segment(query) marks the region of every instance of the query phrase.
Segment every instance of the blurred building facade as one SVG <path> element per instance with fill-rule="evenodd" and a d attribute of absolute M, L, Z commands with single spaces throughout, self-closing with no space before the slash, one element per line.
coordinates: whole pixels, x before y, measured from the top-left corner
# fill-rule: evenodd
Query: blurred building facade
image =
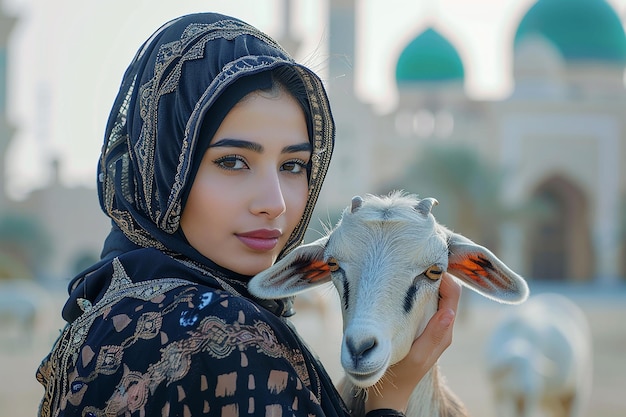
<path fill-rule="evenodd" d="M 354 32 L 355 0 L 332 0 L 331 5 L 330 30 L 330 93 L 338 127 L 338 144 L 325 195 L 328 207 L 345 207 L 351 195 L 382 190 L 403 174 L 416 157 L 434 143 L 469 147 L 489 162 L 503 168 L 503 192 L 497 204 L 514 207 L 530 200 L 541 200 L 553 214 L 526 224 L 501 224 L 498 254 L 512 268 L 530 279 L 617 283 L 626 277 L 624 222 L 626 218 L 626 91 L 624 87 L 624 71 L 626 67 L 626 38 L 622 23 L 614 9 L 604 0 L 540 0 L 533 4 L 518 24 L 513 45 L 515 89 L 508 98 L 496 101 L 474 101 L 464 92 L 464 66 L 457 49 L 443 34 L 452 28 L 438 27 L 436 20 L 421 28 L 398 56 L 396 64 L 397 106 L 390 112 L 380 116 L 355 98 L 353 67 L 332 61 L 335 56 L 354 56 L 356 38 L 345 35 Z M 459 224 L 458 231 L 462 233 L 471 226 Z"/>
<path fill-rule="evenodd" d="M 29 262 L 25 265 L 22 259 L 16 259 L 8 265 L 0 265 L 0 278 L 35 278 L 43 280 L 67 280 L 80 270 L 98 259 L 104 239 L 110 228 L 110 222 L 100 209 L 95 189 L 83 187 L 65 187 L 59 180 L 59 167 L 57 161 L 50 160 L 52 174 L 46 187 L 32 192 L 22 202 L 9 199 L 6 192 L 6 166 L 7 150 L 16 127 L 11 125 L 7 119 L 7 63 L 9 39 L 16 22 L 15 18 L 4 14 L 0 6 L 0 220 L 6 219 L 10 222 L 19 220 L 23 227 L 29 221 L 33 228 L 40 227 L 45 229 L 29 238 L 44 238 L 49 241 L 49 254 L 35 253 L 41 257 L 41 261 Z M 1 251 L 8 249 L 9 257 L 21 258 L 15 252 L 24 248 L 11 248 L 11 242 L 0 242 L 0 264 L 8 259 Z M 33 245 L 36 243 L 25 240 L 19 244 Z M 12 238 L 3 235 L 3 239 Z"/>
<path fill-rule="evenodd" d="M 528 278 L 609 283 L 622 282 L 626 273 L 625 219 L 626 183 L 626 91 L 623 84 L 626 65 L 626 34 L 616 12 L 603 0 L 538 0 L 518 23 L 513 48 L 515 89 L 507 99 L 495 101 L 475 101 L 467 96 L 464 89 L 464 65 L 456 47 L 445 37 L 446 29 L 438 26 L 435 18 L 427 27 L 421 27 L 399 56 L 396 63 L 397 107 L 382 115 L 358 98 L 354 90 L 355 18 L 356 0 L 329 0 L 329 91 L 337 125 L 337 143 L 329 177 L 320 199 L 318 216 L 324 220 L 328 212 L 341 210 L 353 195 L 380 191 L 400 177 L 422 152 L 435 142 L 470 147 L 486 160 L 506 169 L 499 204 L 510 207 L 535 198 L 547 203 L 556 215 L 524 225 L 512 222 L 501 225 L 497 253 L 508 265 Z M 23 202 L 8 201 L 0 184 L 0 210 L 26 211 L 44 220 L 55 244 L 48 276 L 68 278 L 81 262 L 97 256 L 110 225 L 99 208 L 94 189 L 66 188 L 53 179 L 49 187 L 34 192 Z M 5 83 L 6 51 L 10 18 L 0 16 L 0 75 Z M 12 133 L 2 110 L 0 120 L 0 159 L 4 154 Z M 282 43 L 293 52 L 299 43 L 287 31 Z M 0 89 L 0 110 L 4 109 L 5 89 Z"/>

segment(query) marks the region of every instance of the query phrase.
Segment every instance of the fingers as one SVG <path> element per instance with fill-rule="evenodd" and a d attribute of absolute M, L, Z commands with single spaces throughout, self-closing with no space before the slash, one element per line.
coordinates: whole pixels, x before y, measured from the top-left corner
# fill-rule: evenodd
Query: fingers
<path fill-rule="evenodd" d="M 451 308 L 440 308 L 430 320 L 421 336 L 425 342 L 428 342 L 432 349 L 431 356 L 438 358 L 448 346 L 449 347 L 452 341 L 452 327 L 456 314 L 456 310 Z"/>
<path fill-rule="evenodd" d="M 459 300 L 461 295 L 461 285 L 454 280 L 448 273 L 443 275 L 439 290 L 440 294 L 439 306 L 438 310 L 429 321 L 424 331 L 414 343 L 413 348 L 419 351 L 423 358 L 428 358 L 427 362 L 432 365 L 452 342 L 453 330 L 453 325 L 458 307 Z"/>
<path fill-rule="evenodd" d="M 448 273 L 444 273 L 441 279 L 439 290 L 440 297 L 439 306 L 439 310 L 446 309 L 452 309 L 456 313 L 458 306 L 459 300 L 461 295 L 462 289 L 461 285 Z"/>
<path fill-rule="evenodd" d="M 452 278 L 449 274 L 445 273 L 442 278 L 439 290 L 440 295 L 439 306 L 438 310 L 428 324 L 426 328 L 429 332 L 433 345 L 439 347 L 433 352 L 439 356 L 451 344 L 453 332 L 453 324 L 457 311 L 462 289 L 460 284 Z M 431 329 L 427 329 L 430 325 Z"/>

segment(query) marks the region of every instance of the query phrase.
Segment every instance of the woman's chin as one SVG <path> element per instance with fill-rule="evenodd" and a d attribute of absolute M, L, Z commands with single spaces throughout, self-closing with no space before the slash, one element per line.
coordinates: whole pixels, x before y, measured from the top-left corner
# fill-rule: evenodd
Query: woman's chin
<path fill-rule="evenodd" d="M 253 276 L 265 270 L 274 264 L 277 256 L 268 254 L 264 254 L 262 255 L 257 255 L 253 256 L 247 255 L 240 255 L 242 256 L 234 255 L 232 258 L 232 262 L 230 262 L 226 265 L 220 265 L 231 271 L 242 275 Z"/>

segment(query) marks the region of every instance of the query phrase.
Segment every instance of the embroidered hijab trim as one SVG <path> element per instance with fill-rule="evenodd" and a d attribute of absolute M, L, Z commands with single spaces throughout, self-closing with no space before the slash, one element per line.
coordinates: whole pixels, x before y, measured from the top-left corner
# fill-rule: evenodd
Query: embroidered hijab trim
<path fill-rule="evenodd" d="M 286 65 L 292 67 L 300 76 L 306 88 L 310 113 L 310 132 L 313 149 L 308 200 L 303 217 L 280 256 L 284 255 L 302 242 L 330 162 L 334 138 L 334 126 L 327 97 L 321 80 L 312 71 L 298 64 L 271 38 L 244 22 L 216 14 L 207 13 L 189 18 L 184 16 L 165 24 L 143 45 L 126 72 L 108 123 L 98 171 L 98 187 L 101 206 L 131 242 L 142 247 L 151 247 L 176 253 L 180 246 L 172 249 L 170 243 L 178 228 L 186 191 L 190 188 L 195 174 L 192 170 L 194 158 L 203 157 L 196 154 L 203 120 L 211 117 L 213 103 L 239 79 Z M 187 83 L 189 79 L 197 80 L 194 86 Z M 225 46 L 224 42 L 235 42 L 234 46 Z"/>

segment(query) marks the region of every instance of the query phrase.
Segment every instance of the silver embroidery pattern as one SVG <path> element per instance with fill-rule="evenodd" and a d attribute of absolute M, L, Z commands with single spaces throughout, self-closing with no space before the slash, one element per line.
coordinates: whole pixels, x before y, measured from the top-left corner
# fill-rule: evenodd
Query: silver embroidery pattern
<path fill-rule="evenodd" d="M 190 282 L 182 279 L 172 278 L 144 281 L 136 283 L 131 281 L 118 258 L 114 258 L 113 263 L 113 272 L 110 286 L 101 300 L 85 310 L 83 314 L 70 324 L 66 325 L 54 346 L 49 356 L 44 360 L 37 373 L 37 379 L 46 389 L 40 408 L 40 416 L 49 417 L 51 410 L 59 410 L 64 407 L 61 403 L 70 395 L 70 375 L 67 371 L 75 368 L 83 344 L 91 327 L 96 319 L 106 314 L 113 305 L 123 298 L 130 297 L 148 301 L 173 289 L 183 286 L 189 286 Z M 146 333 L 146 328 L 137 330 L 137 338 Z M 107 360 L 110 355 L 104 354 L 101 360 Z"/>
<path fill-rule="evenodd" d="M 310 390 L 309 400 L 317 404 L 321 403 L 321 382 L 316 370 L 307 366 L 307 359 L 298 347 L 291 347 L 280 340 L 271 325 L 257 316 L 256 309 L 250 310 L 246 302 L 237 307 L 226 306 L 234 295 L 226 292 L 198 292 L 199 288 L 186 280 L 170 278 L 133 283 L 117 257 L 113 261 L 113 272 L 110 285 L 101 300 L 93 304 L 84 299 L 79 301 L 85 312 L 75 321 L 64 329 L 49 357 L 41 364 L 36 378 L 47 388 L 40 407 L 39 416 L 50 417 L 71 409 L 82 409 L 83 415 L 102 417 L 133 414 L 144 415 L 149 404 L 159 404 L 160 399 L 151 397 L 161 385 L 169 386 L 187 377 L 193 368 L 194 357 L 207 355 L 216 360 L 230 358 L 242 366 L 235 371 L 245 378 L 254 370 L 246 364 L 248 355 L 258 354 L 272 358 L 282 358 L 292 366 L 296 376 L 294 395 L 304 395 Z M 138 341 L 158 338 L 168 340 L 169 329 L 165 327 L 165 317 L 182 307 L 184 311 L 202 310 L 212 303 L 225 309 L 238 308 L 236 321 L 227 321 L 218 315 L 199 315 L 180 339 L 172 339 L 163 344 L 147 367 L 133 369 L 133 363 L 124 361 L 124 352 Z M 126 298 L 132 298 L 152 303 L 156 309 L 144 309 L 135 304 L 134 312 L 142 312 L 133 318 L 118 310 L 112 311 L 113 305 Z M 107 339 L 107 343 L 96 346 L 89 345 L 87 336 L 94 322 L 104 326 L 101 330 L 107 335 L 113 328 L 121 337 L 116 341 L 115 337 Z M 288 371 L 277 361 L 278 368 L 268 370 L 270 380 L 257 386 L 259 395 L 272 388 L 271 377 L 277 374 L 288 376 Z M 215 370 L 209 366 L 203 379 L 207 381 L 216 379 L 219 387 L 220 376 L 233 375 L 232 368 L 227 367 L 227 374 L 212 374 Z M 163 303 L 165 293 L 176 288 L 180 288 L 170 301 Z M 109 375 L 117 375 L 114 387 L 105 385 Z M 103 400 L 99 405 L 92 403 L 94 396 Z M 186 399 L 178 398 L 181 403 Z"/>
<path fill-rule="evenodd" d="M 283 250 L 284 255 L 301 243 L 321 187 L 322 180 L 330 162 L 334 127 L 323 84 L 310 70 L 295 63 L 275 41 L 253 27 L 235 20 L 225 20 L 210 24 L 190 24 L 178 40 L 162 45 L 158 51 L 153 77 L 147 82 L 137 87 L 133 79 L 117 116 L 117 121 L 103 149 L 102 163 L 107 162 L 100 179 L 103 188 L 102 198 L 106 211 L 130 240 L 142 247 L 153 247 L 164 251 L 166 247 L 141 226 L 127 210 L 116 204 L 115 198 L 123 198 L 142 212 L 163 231 L 172 234 L 178 229 L 182 210 L 181 196 L 190 175 L 192 151 L 196 146 L 203 115 L 221 93 L 236 78 L 283 64 L 292 65 L 298 72 L 305 85 L 310 105 L 313 128 L 313 145 L 312 166 L 309 187 L 309 198 L 302 222 L 293 233 L 288 247 Z M 226 65 L 206 89 L 193 110 L 185 127 L 176 169 L 166 203 L 159 205 L 161 198 L 156 189 L 155 165 L 159 101 L 166 95 L 176 91 L 181 80 L 182 68 L 188 62 L 204 58 L 207 43 L 216 39 L 233 39 L 243 35 L 253 36 L 282 52 L 283 56 L 244 56 Z M 143 125 L 138 141 L 129 149 L 119 148 L 129 146 L 128 137 L 124 133 L 132 90 L 138 89 L 138 98 Z M 121 179 L 121 196 L 116 195 L 116 176 Z M 123 150 L 116 160 L 108 160 L 106 155 Z M 131 157 L 140 172 L 132 172 Z"/>

